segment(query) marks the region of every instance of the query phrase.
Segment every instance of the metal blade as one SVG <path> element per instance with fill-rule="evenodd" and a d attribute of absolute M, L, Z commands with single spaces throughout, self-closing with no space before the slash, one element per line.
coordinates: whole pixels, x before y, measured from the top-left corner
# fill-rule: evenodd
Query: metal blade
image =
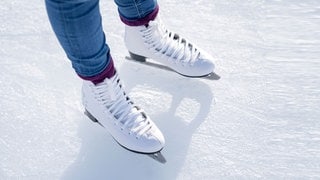
<path fill-rule="evenodd" d="M 161 153 L 160 151 L 152 154 L 148 154 L 148 156 L 161 163 L 164 164 L 166 163 L 166 159 L 164 157 Z"/>

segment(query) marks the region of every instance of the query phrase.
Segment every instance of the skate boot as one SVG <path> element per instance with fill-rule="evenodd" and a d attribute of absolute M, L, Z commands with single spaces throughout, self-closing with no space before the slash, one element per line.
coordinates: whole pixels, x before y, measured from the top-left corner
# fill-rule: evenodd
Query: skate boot
<path fill-rule="evenodd" d="M 206 76 L 213 72 L 214 66 L 212 61 L 212 57 L 202 50 L 201 50 L 194 45 L 190 43 L 184 38 L 175 33 L 170 31 L 164 27 L 158 14 L 155 20 L 151 21 L 146 25 L 138 26 L 131 26 L 125 25 L 125 42 L 126 46 L 129 51 L 131 58 L 140 61 L 145 61 L 146 58 L 150 58 L 157 61 L 166 66 L 172 69 L 178 73 L 185 76 L 192 77 L 201 77 Z"/>
<path fill-rule="evenodd" d="M 102 82 L 96 85 L 89 81 L 84 80 L 82 90 L 83 104 L 86 110 L 86 113 L 91 120 L 97 122 L 105 128 L 122 147 L 134 152 L 146 154 L 158 153 L 164 146 L 165 141 L 163 135 L 157 127 L 145 113 L 145 112 L 133 103 L 124 91 L 120 80 L 117 73 L 110 79 L 107 78 Z"/>

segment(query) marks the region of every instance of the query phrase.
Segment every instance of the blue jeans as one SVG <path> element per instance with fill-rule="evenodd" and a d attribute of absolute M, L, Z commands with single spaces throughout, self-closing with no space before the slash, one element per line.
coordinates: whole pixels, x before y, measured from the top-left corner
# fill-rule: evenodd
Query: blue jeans
<path fill-rule="evenodd" d="M 109 47 L 106 42 L 105 36 L 102 27 L 102 21 L 99 6 L 99 0 L 45 0 L 48 16 L 53 29 L 68 58 L 72 61 L 72 66 L 80 77 L 93 77 L 102 73 L 112 61 Z M 115 2 L 118 6 L 118 11 L 123 22 L 129 25 L 141 25 L 147 21 L 152 19 L 154 17 L 148 17 L 158 8 L 156 0 L 115 0 Z"/>

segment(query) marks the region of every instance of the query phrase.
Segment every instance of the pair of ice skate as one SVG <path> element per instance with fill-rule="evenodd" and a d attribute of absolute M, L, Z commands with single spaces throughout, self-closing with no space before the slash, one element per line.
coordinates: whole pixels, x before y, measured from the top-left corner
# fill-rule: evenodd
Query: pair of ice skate
<path fill-rule="evenodd" d="M 83 103 L 89 118 L 103 126 L 121 146 L 131 151 L 139 153 L 148 154 L 160 162 L 166 162 L 160 152 L 164 146 L 165 140 L 161 132 L 153 122 L 146 114 L 143 110 L 133 103 L 124 90 L 117 72 L 113 77 L 95 85 L 90 81 L 84 81 L 82 90 L 83 96 Z M 201 77 L 206 76 L 213 72 L 214 66 L 211 57 L 203 51 L 199 49 L 185 39 L 174 33 L 166 29 L 163 25 L 159 17 L 144 26 L 125 26 L 125 43 L 132 58 L 141 61 L 145 61 L 145 58 L 150 58 L 172 69 L 182 75 L 190 77 Z"/>

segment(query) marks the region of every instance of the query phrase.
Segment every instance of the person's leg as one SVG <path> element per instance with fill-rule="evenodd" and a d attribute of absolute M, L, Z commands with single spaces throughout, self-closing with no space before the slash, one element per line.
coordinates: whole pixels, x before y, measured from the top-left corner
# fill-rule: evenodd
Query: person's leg
<path fill-rule="evenodd" d="M 115 0 L 116 5 L 117 4 L 120 17 L 120 18 L 125 24 L 133 26 L 138 26 L 147 24 L 150 21 L 155 19 L 157 15 L 159 8 L 156 0 Z"/>
<path fill-rule="evenodd" d="M 101 20 L 101 16 L 99 10 L 99 0 L 45 0 L 50 21 L 59 41 L 72 63 L 73 67 L 79 76 L 84 79 L 82 89 L 82 100 L 86 113 L 89 118 L 103 126 L 114 138 L 117 142 L 126 148 L 136 152 L 145 153 L 156 153 L 163 148 L 165 141 L 161 132 L 157 127 L 145 113 L 145 112 L 133 103 L 124 90 L 117 72 L 115 71 L 108 47 L 105 42 L 105 36 L 102 29 Z"/>
<path fill-rule="evenodd" d="M 105 41 L 105 36 L 102 28 L 101 17 L 99 9 L 99 0 L 46 0 L 47 13 L 53 29 L 59 41 L 71 62 L 73 67 L 78 75 L 83 79 L 90 80 L 96 83 L 103 81 L 107 77 L 111 77 L 114 73 L 113 61 L 112 60 L 109 52 L 110 50 Z"/>

